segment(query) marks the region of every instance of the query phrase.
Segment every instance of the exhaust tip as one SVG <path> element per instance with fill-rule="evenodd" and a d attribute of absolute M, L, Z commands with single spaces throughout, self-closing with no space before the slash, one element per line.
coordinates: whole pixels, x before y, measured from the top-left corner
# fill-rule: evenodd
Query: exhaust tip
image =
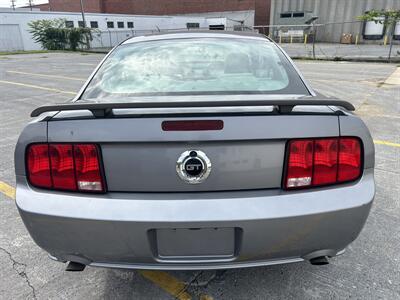
<path fill-rule="evenodd" d="M 86 266 L 86 265 L 76 262 L 70 261 L 67 266 L 65 270 L 65 271 L 72 272 L 79 272 L 84 270 Z"/>
<path fill-rule="evenodd" d="M 318 266 L 330 264 L 329 263 L 327 256 L 319 256 L 321 257 L 316 257 L 309 260 L 312 265 L 318 265 Z"/>

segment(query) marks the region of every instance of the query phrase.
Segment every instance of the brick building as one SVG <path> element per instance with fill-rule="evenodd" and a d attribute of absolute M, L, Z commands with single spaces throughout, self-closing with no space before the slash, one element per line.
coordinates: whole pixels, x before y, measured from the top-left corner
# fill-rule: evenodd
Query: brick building
<path fill-rule="evenodd" d="M 83 0 L 85 12 L 100 13 L 125 14 L 140 15 L 166 15 L 189 14 L 216 14 L 220 13 L 244 11 L 250 11 L 254 12 L 254 19 L 251 23 L 255 25 L 262 25 L 269 24 L 270 12 L 270 6 L 271 0 L 167 0 Z M 49 0 L 48 4 L 37 5 L 36 7 L 44 11 L 80 12 L 80 0 Z"/>

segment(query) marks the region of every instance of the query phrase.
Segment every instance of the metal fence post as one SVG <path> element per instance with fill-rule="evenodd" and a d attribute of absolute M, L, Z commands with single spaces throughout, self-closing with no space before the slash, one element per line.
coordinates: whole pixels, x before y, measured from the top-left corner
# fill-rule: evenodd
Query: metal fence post
<path fill-rule="evenodd" d="M 108 30 L 109 36 L 110 46 L 112 49 L 112 43 L 111 32 L 112 31 Z"/>
<path fill-rule="evenodd" d="M 313 57 L 314 61 L 316 57 L 315 56 L 315 47 L 316 35 L 317 31 L 315 25 L 314 27 L 314 23 L 312 23 L 313 40 L 312 49 Z"/>
<path fill-rule="evenodd" d="M 393 44 L 393 38 L 395 33 L 395 29 L 397 22 L 396 22 L 392 24 L 391 23 L 390 34 L 390 44 L 388 57 L 388 61 L 390 64 L 391 60 L 391 56 Z"/>

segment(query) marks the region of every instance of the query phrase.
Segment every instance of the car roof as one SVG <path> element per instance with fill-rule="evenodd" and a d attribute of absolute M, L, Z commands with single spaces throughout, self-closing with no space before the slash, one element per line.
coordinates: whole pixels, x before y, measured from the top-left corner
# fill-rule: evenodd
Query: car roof
<path fill-rule="evenodd" d="M 153 34 L 138 36 L 129 38 L 120 44 L 128 44 L 137 42 L 148 41 L 164 40 L 173 39 L 198 38 L 237 38 L 256 39 L 266 41 L 271 41 L 268 37 L 262 34 L 254 32 L 248 31 L 214 31 L 210 30 L 206 31 L 195 31 L 194 30 L 190 31 L 162 32 Z"/>

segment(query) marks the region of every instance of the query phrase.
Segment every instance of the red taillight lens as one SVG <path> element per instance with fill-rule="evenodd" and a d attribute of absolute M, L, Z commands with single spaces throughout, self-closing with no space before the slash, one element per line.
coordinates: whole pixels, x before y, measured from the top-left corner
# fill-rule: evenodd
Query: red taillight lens
<path fill-rule="evenodd" d="M 30 146 L 27 153 L 27 164 L 28 178 L 32 185 L 45 188 L 50 188 L 52 185 L 50 170 L 49 153 L 49 146 L 46 144 L 36 144 Z"/>
<path fill-rule="evenodd" d="M 284 185 L 287 189 L 327 185 L 355 180 L 360 177 L 362 168 L 361 157 L 361 141 L 357 138 L 344 138 L 308 139 L 290 141 L 288 145 L 288 157 L 286 175 Z"/>
<path fill-rule="evenodd" d="M 341 138 L 340 141 L 339 162 L 338 177 L 338 182 L 343 182 L 352 180 L 356 179 L 360 176 L 361 172 L 361 148 L 359 140 L 352 138 Z"/>
<path fill-rule="evenodd" d="M 52 177 L 53 181 L 53 188 L 57 189 L 68 190 L 76 190 L 76 182 L 75 178 L 74 169 L 73 148 L 72 145 L 64 144 L 50 144 L 49 147 L 50 154 L 51 172 Z"/>
<path fill-rule="evenodd" d="M 303 186 L 307 186 L 311 184 L 312 176 L 313 148 L 314 148 L 312 140 L 299 140 L 297 141 L 291 141 L 289 144 L 289 150 L 288 167 L 287 174 L 286 187 L 290 188 Z"/>
<path fill-rule="evenodd" d="M 337 173 L 338 146 L 338 139 L 334 138 L 335 139 L 327 139 L 315 140 L 314 145 L 314 159 L 313 163 L 314 167 L 313 176 L 313 185 L 321 185 L 333 183 L 336 181 Z"/>
<path fill-rule="evenodd" d="M 92 191 L 102 191 L 103 189 L 102 176 L 101 176 L 99 160 L 97 148 L 95 145 L 89 144 L 84 144 L 82 145 L 75 145 L 74 148 L 75 163 L 77 184 L 79 190 Z"/>
<path fill-rule="evenodd" d="M 71 191 L 81 191 L 104 192 L 105 186 L 101 172 L 100 158 L 98 147 L 93 144 L 52 144 L 36 144 L 28 146 L 27 155 L 27 166 L 28 180 L 32 185 L 37 187 Z"/>

